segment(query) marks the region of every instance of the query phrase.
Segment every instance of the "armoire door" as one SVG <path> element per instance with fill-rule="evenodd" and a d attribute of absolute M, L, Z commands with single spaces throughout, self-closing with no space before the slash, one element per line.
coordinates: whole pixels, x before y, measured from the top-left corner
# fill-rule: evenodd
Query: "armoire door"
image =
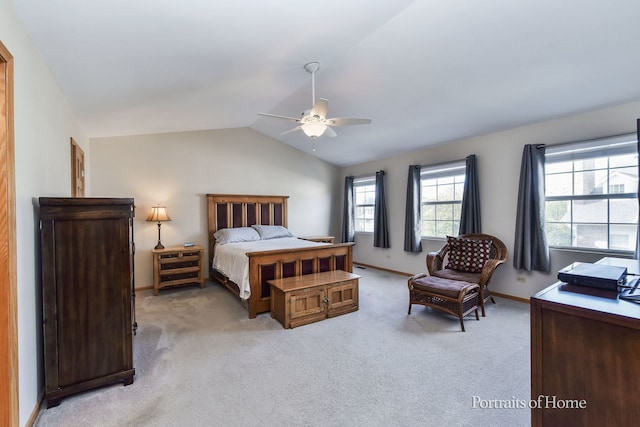
<path fill-rule="evenodd" d="M 131 341 L 131 319 L 128 301 L 129 295 L 129 251 L 120 243 L 128 240 L 128 219 L 109 219 L 105 220 L 85 220 L 57 221 L 54 232 L 54 242 L 64 242 L 55 248 L 55 301 L 62 302 L 57 305 L 55 315 L 58 357 L 58 386 L 63 387 L 92 378 L 102 377 L 122 370 L 130 358 L 126 343 Z"/>

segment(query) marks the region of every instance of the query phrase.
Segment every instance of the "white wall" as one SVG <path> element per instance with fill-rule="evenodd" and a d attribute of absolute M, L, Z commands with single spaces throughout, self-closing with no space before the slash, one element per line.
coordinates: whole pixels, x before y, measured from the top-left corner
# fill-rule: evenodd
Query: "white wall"
<path fill-rule="evenodd" d="M 70 137 L 74 138 L 89 157 L 88 142 L 66 100 L 19 20 L 9 0 L 0 0 L 0 39 L 14 57 L 15 149 L 17 240 L 18 319 L 19 397 L 20 425 L 24 425 L 34 410 L 43 385 L 42 358 L 42 318 L 38 238 L 39 230 L 34 204 L 39 196 L 71 196 Z"/>
<path fill-rule="evenodd" d="M 501 237 L 512 252 L 515 223 L 515 204 L 522 146 L 527 143 L 554 143 L 633 132 L 640 105 L 636 103 L 432 148 L 379 161 L 339 169 L 247 129 L 196 132 L 89 140 L 79 126 L 74 114 L 16 15 L 10 0 L 0 0 L 0 39 L 15 58 L 15 138 L 17 242 L 19 381 L 20 425 L 24 425 L 35 408 L 43 384 L 42 361 L 41 301 L 38 238 L 39 232 L 34 203 L 40 196 L 70 196 L 71 184 L 69 137 L 73 137 L 85 152 L 88 196 L 134 197 L 138 210 L 135 226 L 137 285 L 151 286 L 150 250 L 157 240 L 157 225 L 144 222 L 148 209 L 156 203 L 166 204 L 173 220 L 162 227 L 164 245 L 181 244 L 189 239 L 206 245 L 206 193 L 286 194 L 290 196 L 290 228 L 297 234 L 338 234 L 344 176 L 370 174 L 381 168 L 387 171 L 387 194 L 389 198 L 392 248 L 388 250 L 373 249 L 371 236 L 358 236 L 355 256 L 358 261 L 412 274 L 424 269 L 424 254 L 410 255 L 403 252 L 404 200 L 408 164 L 429 164 L 463 158 L 469 154 L 477 154 L 480 174 L 484 231 Z M 495 291 L 526 298 L 554 280 L 552 276 L 535 273 L 524 276 L 525 282 L 516 281 L 517 275 L 510 262 L 499 269 L 492 284 Z M 600 256 L 554 251 L 552 272 L 575 260 L 590 261 Z M 438 248 L 442 242 L 425 242 L 425 251 Z"/>
<path fill-rule="evenodd" d="M 372 174 L 381 169 L 386 171 L 386 188 L 391 245 L 390 249 L 374 248 L 372 234 L 357 234 L 354 252 L 355 261 L 412 274 L 425 271 L 425 259 L 427 251 L 438 250 L 443 244 L 443 240 L 423 240 L 423 254 L 404 253 L 404 222 L 406 189 L 408 166 L 412 164 L 426 165 L 462 159 L 471 154 L 477 156 L 481 201 L 482 231 L 496 236 L 505 242 L 510 254 L 513 253 L 516 208 L 522 150 L 525 144 L 552 144 L 636 132 L 636 118 L 640 116 L 640 102 L 628 104 L 475 138 L 463 140 L 450 144 L 433 147 L 382 160 L 341 168 L 341 182 L 348 175 L 360 176 Z M 523 298 L 527 298 L 555 281 L 557 270 L 575 261 L 593 262 L 604 255 L 599 254 L 552 250 L 551 254 L 552 260 L 551 274 L 526 273 L 513 269 L 511 258 L 495 272 L 490 288 L 497 292 Z"/>
<path fill-rule="evenodd" d="M 207 214 L 206 193 L 235 194 L 289 195 L 289 227 L 295 235 L 325 235 L 337 226 L 331 222 L 331 213 L 340 209 L 335 204 L 334 193 L 338 180 L 338 168 L 247 128 L 234 129 L 92 139 L 91 197 L 133 197 L 136 205 L 136 219 L 134 223 L 136 287 L 147 287 L 153 284 L 151 249 L 157 244 L 157 223 L 145 222 L 149 209 L 156 204 L 165 205 L 172 220 L 161 225 L 161 239 L 164 246 L 181 245 L 185 242 L 192 241 L 207 247 Z"/>

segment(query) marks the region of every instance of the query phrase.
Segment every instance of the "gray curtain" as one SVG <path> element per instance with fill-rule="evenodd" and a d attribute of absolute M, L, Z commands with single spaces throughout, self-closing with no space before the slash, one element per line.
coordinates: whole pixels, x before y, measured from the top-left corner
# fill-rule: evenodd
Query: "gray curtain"
<path fill-rule="evenodd" d="M 353 187 L 354 183 L 354 177 L 352 176 L 345 177 L 344 200 L 343 207 L 342 242 L 354 242 L 355 231 L 354 193 Z"/>
<path fill-rule="evenodd" d="M 375 207 L 374 205 L 374 247 L 389 248 L 390 246 L 388 229 L 387 214 L 385 190 L 385 178 L 384 180 L 385 172 L 379 170 L 376 174 Z"/>
<path fill-rule="evenodd" d="M 481 220 L 480 203 L 479 186 L 477 174 L 476 155 L 471 155 L 466 158 L 466 171 L 464 187 L 461 210 L 461 215 L 459 227 L 459 234 L 477 233 L 481 233 Z"/>
<path fill-rule="evenodd" d="M 421 165 L 410 165 L 408 173 L 406 204 L 405 221 L 404 251 L 415 253 L 422 253 L 421 238 L 421 179 L 420 177 Z"/>
<path fill-rule="evenodd" d="M 544 272 L 550 272 L 550 262 L 549 251 L 546 238 L 544 193 L 545 183 L 545 174 L 544 170 L 545 152 L 544 146 L 528 145 L 524 147 L 521 167 L 517 208 L 515 242 L 513 264 L 516 269 L 530 271 L 534 270 Z"/>

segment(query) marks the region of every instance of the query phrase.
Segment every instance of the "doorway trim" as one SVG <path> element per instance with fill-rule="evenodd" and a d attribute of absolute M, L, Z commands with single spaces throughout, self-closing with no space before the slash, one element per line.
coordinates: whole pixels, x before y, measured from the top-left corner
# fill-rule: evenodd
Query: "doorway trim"
<path fill-rule="evenodd" d="M 16 197 L 15 180 L 14 123 L 14 68 L 13 57 L 0 40 L 0 320 L 0 348 L 6 348 L 6 352 L 0 350 L 0 425 L 15 427 L 19 426 L 18 367 L 17 291 Z"/>

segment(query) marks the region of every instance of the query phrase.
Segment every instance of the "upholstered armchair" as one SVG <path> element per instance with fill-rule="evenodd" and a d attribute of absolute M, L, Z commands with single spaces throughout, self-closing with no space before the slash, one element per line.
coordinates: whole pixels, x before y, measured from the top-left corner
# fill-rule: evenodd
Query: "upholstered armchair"
<path fill-rule="evenodd" d="M 497 237 L 486 234 L 476 233 L 461 235 L 457 237 L 448 237 L 446 245 L 438 251 L 428 253 L 426 261 L 429 274 L 436 277 L 478 284 L 480 288 L 478 302 L 481 308 L 482 316 L 486 316 L 484 303 L 489 300 L 495 304 L 488 287 L 491 277 L 497 266 L 505 262 L 507 258 L 507 250 L 505 244 Z"/>

